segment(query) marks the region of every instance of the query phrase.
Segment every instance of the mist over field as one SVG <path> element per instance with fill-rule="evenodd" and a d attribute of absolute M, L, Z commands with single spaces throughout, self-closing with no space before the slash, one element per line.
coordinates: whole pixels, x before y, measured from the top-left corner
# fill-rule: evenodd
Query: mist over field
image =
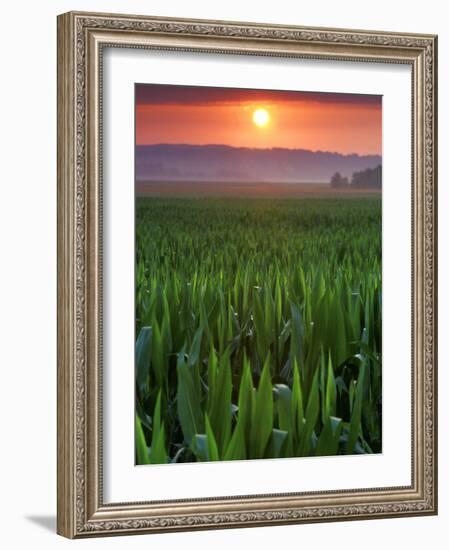
<path fill-rule="evenodd" d="M 136 145 L 135 161 L 136 179 L 137 183 L 155 181 L 182 181 L 218 183 L 229 182 L 250 183 L 254 182 L 267 183 L 321 183 L 328 182 L 336 171 L 349 178 L 352 173 L 381 165 L 381 156 L 352 154 L 346 155 L 340 153 L 282 148 L 248 148 L 217 145 L 159 144 L 161 145 Z"/>
<path fill-rule="evenodd" d="M 148 197 L 171 197 L 176 198 L 187 197 L 195 198 L 218 197 L 251 198 L 267 199 L 313 197 L 332 198 L 369 197 L 381 195 L 381 189 L 370 188 L 366 189 L 355 189 L 351 188 L 341 189 L 334 189 L 327 183 L 288 183 L 256 182 L 212 182 L 206 181 L 202 182 L 180 181 L 143 181 L 136 183 L 136 196 L 141 198 Z"/>

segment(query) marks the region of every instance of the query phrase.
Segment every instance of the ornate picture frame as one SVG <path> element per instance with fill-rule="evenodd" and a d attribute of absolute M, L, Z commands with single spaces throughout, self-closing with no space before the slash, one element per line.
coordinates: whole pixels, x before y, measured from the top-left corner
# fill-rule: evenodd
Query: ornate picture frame
<path fill-rule="evenodd" d="M 429 35 L 298 27 L 215 21 L 200 21 L 139 16 L 69 12 L 58 17 L 58 442 L 58 533 L 69 538 L 97 536 L 331 521 L 429 515 L 437 513 L 437 36 Z M 402 313 L 411 317 L 411 484 L 404 486 L 266 494 L 242 496 L 219 496 L 200 499 L 153 500 L 150 493 L 146 502 L 104 502 L 103 433 L 103 279 L 102 246 L 103 241 L 102 58 L 105 48 L 120 48 L 228 54 L 256 57 L 260 56 L 408 65 L 411 70 L 411 160 L 411 250 L 412 310 Z"/>

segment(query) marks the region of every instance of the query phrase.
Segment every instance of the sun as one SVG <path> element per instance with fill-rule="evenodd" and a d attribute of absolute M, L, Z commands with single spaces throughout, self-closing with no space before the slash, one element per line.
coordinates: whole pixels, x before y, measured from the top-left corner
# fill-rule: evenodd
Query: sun
<path fill-rule="evenodd" d="M 269 123 L 270 119 L 270 115 L 268 111 L 266 109 L 262 108 L 257 108 L 253 113 L 252 117 L 253 123 L 257 126 L 261 128 L 266 126 Z"/>

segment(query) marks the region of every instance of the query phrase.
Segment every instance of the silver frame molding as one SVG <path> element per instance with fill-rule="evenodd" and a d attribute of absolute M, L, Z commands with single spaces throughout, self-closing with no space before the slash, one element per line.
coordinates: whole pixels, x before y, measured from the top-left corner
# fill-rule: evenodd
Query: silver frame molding
<path fill-rule="evenodd" d="M 71 12 L 58 17 L 58 493 L 57 533 L 70 538 L 200 529 L 210 529 L 375 518 L 437 514 L 437 132 L 437 36 L 428 35 L 267 25 L 247 23 L 160 18 L 124 15 Z M 102 493 L 102 157 L 101 127 L 102 53 L 104 47 L 146 48 L 213 53 L 409 64 L 412 70 L 412 234 L 412 311 L 403 313 L 412 316 L 412 454 L 412 484 L 404 487 L 262 495 L 154 502 L 137 503 L 104 504 Z"/>

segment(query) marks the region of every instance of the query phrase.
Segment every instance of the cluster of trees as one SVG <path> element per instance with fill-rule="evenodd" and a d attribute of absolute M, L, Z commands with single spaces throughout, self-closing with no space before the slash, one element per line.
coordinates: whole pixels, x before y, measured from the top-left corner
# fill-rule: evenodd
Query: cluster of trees
<path fill-rule="evenodd" d="M 380 164 L 377 167 L 355 172 L 352 175 L 351 180 L 337 172 L 332 177 L 330 183 L 332 188 L 342 188 L 365 189 L 380 189 L 382 186 L 382 168 Z"/>

